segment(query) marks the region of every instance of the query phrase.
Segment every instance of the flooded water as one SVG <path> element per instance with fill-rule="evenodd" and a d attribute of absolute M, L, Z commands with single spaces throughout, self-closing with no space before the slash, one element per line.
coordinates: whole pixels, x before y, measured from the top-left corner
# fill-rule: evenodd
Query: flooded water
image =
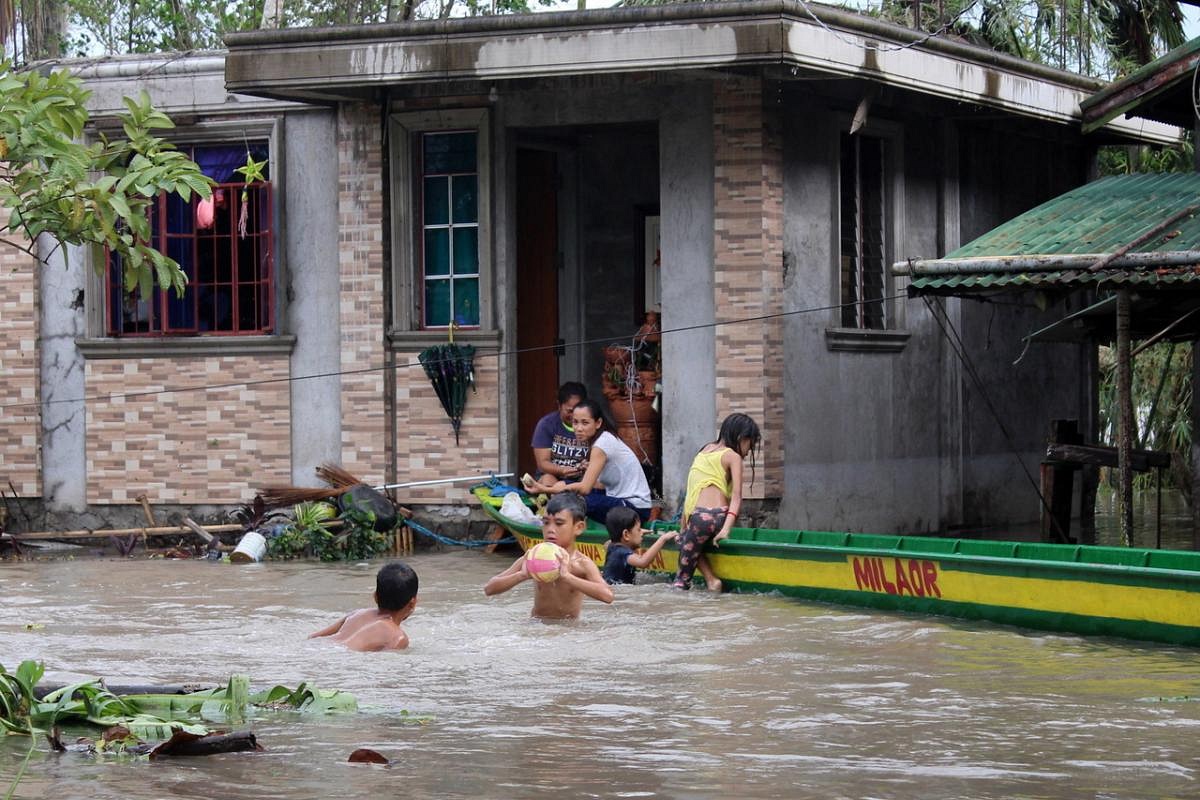
<path fill-rule="evenodd" d="M 1198 794 L 1200 703 L 1179 698 L 1200 693 L 1197 652 L 1178 648 L 1048 635 L 947 620 L 851 610 L 761 595 L 678 594 L 659 583 L 620 588 L 612 607 L 586 600 L 581 622 L 547 625 L 529 620 L 529 585 L 486 599 L 480 586 L 512 557 L 447 552 L 410 558 L 421 579 L 420 606 L 406 625 L 413 647 L 399 654 L 357 654 L 304 636 L 369 598 L 377 565 L 295 563 L 237 566 L 198 562 L 88 560 L 0 564 L 0 661 L 10 668 L 23 658 L 43 659 L 53 682 L 98 675 L 124 683 L 221 682 L 232 672 L 249 674 L 255 686 L 306 681 L 356 693 L 362 713 L 316 719 L 278 712 L 251 724 L 266 752 L 202 758 L 118 762 L 39 751 L 15 794 L 20 798 L 512 798 L 569 797 L 756 798 L 1144 798 Z M 0 778 L 14 775 L 29 740 L 0 739 Z M 345 763 L 356 747 L 372 747 L 393 761 L 389 767 Z M 404 721 L 401 709 L 433 717 L 423 726 Z"/>

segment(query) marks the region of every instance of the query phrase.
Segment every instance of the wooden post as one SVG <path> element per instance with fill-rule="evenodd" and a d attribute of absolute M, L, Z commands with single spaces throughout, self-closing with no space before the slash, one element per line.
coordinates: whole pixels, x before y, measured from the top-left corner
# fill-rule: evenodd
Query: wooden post
<path fill-rule="evenodd" d="M 1132 398 L 1132 375 L 1130 349 L 1130 292 L 1128 288 L 1119 288 L 1117 292 L 1116 315 L 1117 362 L 1117 390 L 1118 420 L 1117 439 L 1119 482 L 1119 498 L 1121 541 L 1124 546 L 1133 546 L 1133 472 L 1131 463 L 1134 433 Z"/>
<path fill-rule="evenodd" d="M 1042 495 L 1044 503 L 1042 511 L 1042 540 L 1049 542 L 1074 542 L 1070 534 L 1074 485 L 1074 473 L 1079 468 L 1077 464 L 1052 460 L 1041 464 Z M 1051 444 L 1080 444 L 1082 440 L 1079 433 L 1077 420 L 1058 419 L 1051 422 Z"/>

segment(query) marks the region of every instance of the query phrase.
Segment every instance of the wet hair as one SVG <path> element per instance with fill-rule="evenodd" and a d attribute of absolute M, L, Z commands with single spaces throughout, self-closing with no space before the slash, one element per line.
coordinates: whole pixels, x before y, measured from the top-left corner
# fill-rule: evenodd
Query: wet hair
<path fill-rule="evenodd" d="M 553 515 L 561 511 L 565 511 L 571 514 L 575 522 L 586 519 L 587 513 L 586 501 L 575 491 L 563 491 L 553 496 L 547 504 L 546 511 L 547 515 Z"/>
<path fill-rule="evenodd" d="M 557 397 L 559 405 L 563 405 L 572 397 L 578 397 L 582 400 L 587 400 L 587 388 L 580 382 L 569 381 L 564 383 L 559 387 Z"/>
<path fill-rule="evenodd" d="M 727 416 L 722 422 L 716 442 L 738 452 L 741 439 L 750 439 L 750 449 L 748 455 L 751 466 L 751 476 L 750 485 L 754 483 L 757 448 L 761 440 L 761 434 L 758 424 L 749 416 L 742 413 L 734 413 Z"/>
<path fill-rule="evenodd" d="M 379 609 L 387 611 L 400 611 L 418 594 L 418 578 L 414 570 L 403 562 L 393 561 L 382 567 L 377 574 L 376 585 L 376 601 Z"/>
<path fill-rule="evenodd" d="M 581 410 L 585 410 L 595 419 L 601 422 L 600 432 L 606 431 L 615 432 L 615 426 L 604 408 L 597 400 L 584 398 L 575 408 L 576 411 Z"/>
<path fill-rule="evenodd" d="M 620 542 L 625 531 L 633 528 L 641 520 L 638 512 L 631 508 L 623 506 L 617 506 L 610 509 L 605 518 L 605 525 L 608 531 L 610 541 L 616 543 Z"/>

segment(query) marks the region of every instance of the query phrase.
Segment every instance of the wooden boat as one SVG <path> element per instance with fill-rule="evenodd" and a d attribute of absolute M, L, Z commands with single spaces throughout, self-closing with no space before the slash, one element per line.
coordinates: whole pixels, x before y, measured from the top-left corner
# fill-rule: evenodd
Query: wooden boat
<path fill-rule="evenodd" d="M 708 551 L 712 568 L 728 589 L 739 591 L 772 591 L 803 599 L 982 620 L 1045 630 L 1200 646 L 1200 552 L 851 533 L 735 528 L 719 549 Z M 500 515 L 486 489 L 475 490 L 486 512 L 526 549 L 542 540 L 540 526 L 518 523 Z M 591 521 L 577 541 L 577 548 L 602 566 L 608 533 Z M 679 553 L 673 542 L 667 545 L 646 571 L 673 575 Z M 642 546 L 652 544 L 657 534 L 649 530 Z M 660 532 L 673 527 L 652 523 Z"/>

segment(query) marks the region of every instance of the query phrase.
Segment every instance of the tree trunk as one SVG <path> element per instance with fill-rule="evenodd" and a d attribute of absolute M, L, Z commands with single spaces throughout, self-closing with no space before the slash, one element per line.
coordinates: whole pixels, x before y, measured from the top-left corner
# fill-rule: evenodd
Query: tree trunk
<path fill-rule="evenodd" d="M 62 54 L 62 43 L 66 28 L 66 8 L 63 0 L 22 0 L 20 16 L 23 24 L 25 44 L 25 61 L 59 58 Z"/>
<path fill-rule="evenodd" d="M 261 20 L 260 25 L 260 29 L 277 29 L 280 25 L 280 4 L 279 0 L 264 0 Z"/>

